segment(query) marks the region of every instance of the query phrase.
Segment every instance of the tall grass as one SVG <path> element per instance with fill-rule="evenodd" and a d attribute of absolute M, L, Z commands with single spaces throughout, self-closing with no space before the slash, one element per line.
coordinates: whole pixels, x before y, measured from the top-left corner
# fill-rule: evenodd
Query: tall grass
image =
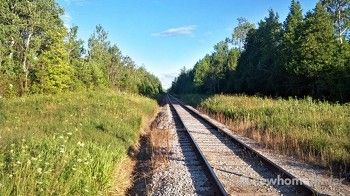
<path fill-rule="evenodd" d="M 234 131 L 259 141 L 269 147 L 280 151 L 284 153 L 296 156 L 305 160 L 335 169 L 341 173 L 345 173 L 349 171 L 350 161 L 350 105 L 346 104 L 342 105 L 316 101 L 308 98 L 302 100 L 294 99 L 285 100 L 283 99 L 273 99 L 257 97 L 216 95 L 208 98 L 199 99 L 197 95 L 187 95 L 181 97 L 187 100 L 202 100 L 197 103 L 199 108 L 214 116 L 219 120 L 229 125 Z"/>
<path fill-rule="evenodd" d="M 12 99 L 0 99 L 0 195 L 104 195 L 113 189 L 121 190 L 125 188 L 114 184 L 127 179 L 117 179 L 122 176 L 122 165 L 127 159 L 127 153 L 129 148 L 137 143 L 140 129 L 144 122 L 154 114 L 157 106 L 156 102 L 146 98 L 134 95 L 118 93 L 107 91 L 92 91 L 79 93 L 68 93 L 61 95 L 52 95 L 48 96 L 38 95 Z"/>

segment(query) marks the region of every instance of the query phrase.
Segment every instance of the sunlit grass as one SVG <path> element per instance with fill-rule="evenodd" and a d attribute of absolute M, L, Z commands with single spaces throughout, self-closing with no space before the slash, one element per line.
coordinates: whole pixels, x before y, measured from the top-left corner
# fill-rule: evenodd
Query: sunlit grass
<path fill-rule="evenodd" d="M 71 93 L 50 96 L 38 95 L 12 99 L 0 99 L 0 195 L 91 195 L 106 194 L 111 190 L 118 180 L 118 173 L 115 178 L 115 168 L 120 168 L 127 156 L 128 149 L 137 143 L 142 125 L 153 115 L 156 109 L 156 102 L 146 98 L 134 95 L 118 93 L 107 91 L 93 91 L 80 93 Z"/>
<path fill-rule="evenodd" d="M 340 166 L 342 171 L 350 166 L 350 104 L 345 104 L 341 105 L 315 101 L 310 98 L 301 100 L 295 99 L 273 99 L 257 97 L 241 96 L 232 96 L 218 95 L 207 98 L 202 98 L 198 95 L 187 95 L 181 97 L 195 104 L 196 102 L 203 111 L 210 113 L 231 126 L 233 130 L 257 140 L 265 144 L 269 147 L 279 150 L 285 153 L 297 156 L 324 166 Z"/>

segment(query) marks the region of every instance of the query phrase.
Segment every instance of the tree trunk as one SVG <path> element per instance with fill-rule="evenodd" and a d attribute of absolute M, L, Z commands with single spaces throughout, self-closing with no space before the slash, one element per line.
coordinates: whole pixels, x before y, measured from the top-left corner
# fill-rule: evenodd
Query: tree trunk
<path fill-rule="evenodd" d="M 28 92 L 28 77 L 29 73 L 27 61 L 27 53 L 29 49 L 30 41 L 31 41 L 32 33 L 30 32 L 29 31 L 25 37 L 24 42 L 25 47 L 22 65 L 22 69 L 24 73 L 24 80 L 22 86 L 22 93 L 25 94 Z"/>

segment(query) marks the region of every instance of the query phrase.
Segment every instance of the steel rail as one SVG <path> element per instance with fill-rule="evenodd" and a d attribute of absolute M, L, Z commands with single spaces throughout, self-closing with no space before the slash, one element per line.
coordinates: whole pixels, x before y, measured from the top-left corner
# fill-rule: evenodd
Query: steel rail
<path fill-rule="evenodd" d="M 172 95 L 168 94 L 168 98 L 170 99 L 170 97 L 174 100 L 182 107 L 191 114 L 202 120 L 219 131 L 219 132 L 223 134 L 237 144 L 242 147 L 246 149 L 257 157 L 268 166 L 278 171 L 283 174 L 288 178 L 293 179 L 296 181 L 298 181 L 301 187 L 312 195 L 317 195 L 321 196 L 328 195 L 319 192 L 312 187 L 308 185 L 294 175 L 275 163 L 271 160 L 259 152 L 236 137 L 233 133 L 225 131 L 224 129 L 214 124 L 212 121 L 205 117 L 200 113 L 196 110 L 190 107 L 189 107 L 180 100 Z"/>
<path fill-rule="evenodd" d="M 200 157 L 205 164 L 206 168 L 208 171 L 211 177 L 214 181 L 219 191 L 219 194 L 223 196 L 228 196 L 228 194 L 224 187 L 224 186 L 218 178 L 214 171 L 212 167 L 209 163 L 208 161 L 190 133 L 189 134 L 189 130 L 183 122 L 181 118 L 179 118 L 180 121 L 189 136 L 190 139 L 195 148 L 200 156 Z M 175 112 L 177 116 L 179 116 L 178 112 L 175 109 L 172 102 L 171 103 L 170 97 L 171 96 L 167 95 L 167 99 L 170 106 L 172 107 Z"/>

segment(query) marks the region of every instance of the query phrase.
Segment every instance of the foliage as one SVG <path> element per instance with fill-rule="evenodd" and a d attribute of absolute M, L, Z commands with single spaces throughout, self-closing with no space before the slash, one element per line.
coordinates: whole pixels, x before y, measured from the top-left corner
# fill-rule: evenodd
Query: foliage
<path fill-rule="evenodd" d="M 279 75 L 278 62 L 278 56 L 282 30 L 281 25 L 278 21 L 278 15 L 270 9 L 269 16 L 264 19 L 266 20 L 260 21 L 258 29 L 252 31 L 248 34 L 247 43 L 244 51 L 243 51 L 238 63 L 237 70 L 237 79 L 236 88 L 244 92 L 250 93 L 261 92 L 272 93 L 279 83 L 275 81 Z"/>
<path fill-rule="evenodd" d="M 189 93 L 193 92 L 196 87 L 193 83 L 194 78 L 194 74 L 193 70 L 189 70 L 189 71 L 184 67 L 181 71 L 180 75 L 173 81 L 170 91 L 177 94 L 182 93 Z"/>
<path fill-rule="evenodd" d="M 73 27 L 67 30 L 64 26 L 61 17 L 64 13 L 63 9 L 59 6 L 55 0 L 22 1 L 16 0 L 2 0 L 0 7 L 0 75 L 2 79 L 0 83 L 0 96 L 9 96 L 24 95 L 30 93 L 34 94 L 38 93 L 55 94 L 73 90 L 81 89 L 111 87 L 117 90 L 138 93 L 149 96 L 154 96 L 162 91 L 160 81 L 153 75 L 143 69 L 137 67 L 130 57 L 123 56 L 119 48 L 108 40 L 108 33 L 104 30 L 102 26 L 98 25 L 88 41 L 88 48 L 86 51 L 83 46 L 83 41 L 78 39 L 78 27 Z"/>
<path fill-rule="evenodd" d="M 243 19 L 239 19 L 239 23 L 235 30 L 233 38 L 241 42 L 245 38 L 243 51 L 225 42 L 220 42 L 215 46 L 213 54 L 208 54 L 196 63 L 193 69 L 186 72 L 181 72 L 179 77 L 174 82 L 170 92 L 182 94 L 189 92 L 206 93 L 233 93 L 262 94 L 277 97 L 299 96 L 297 97 L 311 96 L 318 99 L 340 102 L 346 102 L 350 100 L 349 82 L 350 78 L 350 42 L 342 41 L 348 29 L 348 15 L 350 8 L 348 0 L 324 0 L 319 2 L 314 9 L 303 16 L 301 5 L 298 0 L 292 0 L 289 13 L 283 24 L 279 22 L 278 14 L 271 10 L 266 18 L 260 21 L 256 29 L 250 23 Z M 340 30 L 344 34 L 339 34 Z"/>
<path fill-rule="evenodd" d="M 121 169 L 126 160 L 129 148 L 137 143 L 141 126 L 153 116 L 156 109 L 156 102 L 146 98 L 130 94 L 112 92 L 111 90 L 65 93 L 58 95 L 35 95 L 18 98 L 0 100 L 0 195 L 106 195 L 117 188 L 126 188 L 121 186 L 129 177 L 123 178 L 125 171 Z"/>
<path fill-rule="evenodd" d="M 237 28 L 236 26 L 232 35 L 232 41 L 237 45 L 239 46 L 240 51 L 245 44 L 246 39 L 247 35 L 250 30 L 255 28 L 255 25 L 249 22 L 246 18 L 241 17 L 237 19 L 238 23 Z"/>
<path fill-rule="evenodd" d="M 326 6 L 327 10 L 331 15 L 333 19 L 334 23 L 334 26 L 336 30 L 336 34 L 340 41 L 340 43 L 343 43 L 344 38 L 348 40 L 349 40 L 350 36 L 350 0 L 323 0 L 321 1 L 324 6 Z"/>

